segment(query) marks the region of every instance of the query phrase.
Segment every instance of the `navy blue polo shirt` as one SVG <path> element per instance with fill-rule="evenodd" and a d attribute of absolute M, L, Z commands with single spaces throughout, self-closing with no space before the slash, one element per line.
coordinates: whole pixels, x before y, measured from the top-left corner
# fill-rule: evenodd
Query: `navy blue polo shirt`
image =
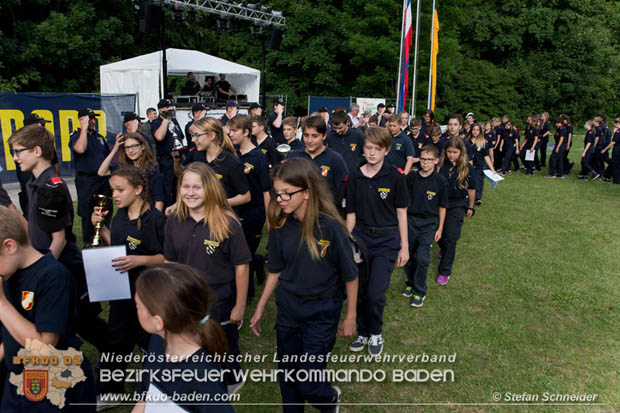
<path fill-rule="evenodd" d="M 222 125 L 223 126 L 225 126 L 228 122 L 231 119 L 225 114 L 218 119 Z"/>
<path fill-rule="evenodd" d="M 444 137 L 440 137 L 437 142 L 433 142 L 431 139 L 431 143 L 438 149 L 439 156 L 440 158 L 443 150 L 443 148 L 444 146 L 447 141 Z"/>
<path fill-rule="evenodd" d="M 468 176 L 466 180 L 465 188 L 461 188 L 457 182 L 458 172 L 458 168 L 448 162 L 440 169 L 439 174 L 443 176 L 448 182 L 448 201 L 447 208 L 462 207 L 467 207 L 468 189 L 475 189 L 476 184 L 475 177 L 473 173 L 473 167 L 467 162 Z"/>
<path fill-rule="evenodd" d="M 239 206 L 239 215 L 246 216 L 250 209 L 259 208 L 264 209 L 264 198 L 263 193 L 269 191 L 271 187 L 267 157 L 259 148 L 255 147 L 245 154 L 241 154 L 238 150 L 239 159 L 242 164 L 244 173 L 248 183 L 251 197 L 251 202 Z"/>
<path fill-rule="evenodd" d="M 153 207 L 150 208 L 137 219 L 129 219 L 127 208 L 120 208 L 112 220 L 110 232 L 111 234 L 111 245 L 126 245 L 127 255 L 151 256 L 159 254 L 163 254 L 164 242 L 164 227 L 166 219 L 160 211 Z M 145 267 L 137 267 L 129 270 L 130 279 L 134 282 Z M 138 221 L 140 225 L 138 229 Z"/>
<path fill-rule="evenodd" d="M 364 137 L 362 133 L 359 129 L 348 127 L 348 130 L 342 135 L 338 135 L 334 130 L 330 130 L 327 134 L 325 141 L 325 144 L 331 149 L 339 153 L 344 159 L 348 169 L 350 171 L 358 167 L 363 157 L 363 153 Z"/>
<path fill-rule="evenodd" d="M 202 272 L 211 286 L 228 283 L 235 281 L 235 266 L 249 263 L 252 257 L 240 223 L 229 217 L 230 236 L 222 241 L 213 240 L 209 231 L 209 227 L 202 218 L 198 223 L 190 215 L 185 221 L 180 222 L 177 215 L 169 216 L 165 224 L 164 255 L 166 260 L 190 265 Z"/>
<path fill-rule="evenodd" d="M 75 336 L 76 316 L 76 296 L 75 287 L 71 273 L 48 253 L 26 268 L 19 270 L 3 283 L 4 292 L 8 300 L 23 318 L 34 324 L 37 332 L 55 333 L 60 335 L 60 339 L 55 347 L 60 350 L 65 350 L 69 347 L 79 348 L 82 342 Z M 2 338 L 5 353 L 4 360 L 9 371 L 19 374 L 23 371 L 23 365 L 13 365 L 13 359 L 22 347 L 11 335 L 4 325 L 2 328 Z"/>
<path fill-rule="evenodd" d="M 409 190 L 409 196 L 410 200 L 407 212 L 410 215 L 426 219 L 430 218 L 439 217 L 439 207 L 447 208 L 448 203 L 448 183 L 445 177 L 434 171 L 427 177 L 422 176 L 419 171 L 408 174 L 407 179 L 407 186 Z"/>
<path fill-rule="evenodd" d="M 74 147 L 79 137 L 81 130 L 79 127 L 78 130 L 71 135 L 69 145 L 73 154 L 73 163 L 76 174 L 83 174 L 96 176 L 100 165 L 110 153 L 110 149 L 107 140 L 101 135 L 95 131 L 92 133 L 87 134 L 87 146 L 85 152 L 81 154 L 75 152 Z"/>
<path fill-rule="evenodd" d="M 596 133 L 594 129 L 589 129 L 586 133 L 584 140 L 584 148 L 586 147 L 589 142 L 590 146 L 589 151 L 594 149 L 595 137 Z"/>
<path fill-rule="evenodd" d="M 163 140 L 159 141 L 155 139 L 156 154 L 158 158 L 161 157 L 169 158 L 174 148 L 175 138 L 183 143 L 184 136 L 180 126 L 175 118 L 168 119 L 167 131 Z M 155 136 L 156 131 L 160 128 L 163 122 L 163 118 L 159 117 L 152 121 L 151 128 L 153 136 Z"/>
<path fill-rule="evenodd" d="M 372 177 L 368 177 L 363 174 L 359 166 L 352 171 L 347 181 L 346 204 L 346 213 L 356 213 L 356 224 L 368 227 L 376 227 L 381 228 L 398 226 L 397 208 L 406 208 L 408 204 L 408 195 L 405 176 L 400 172 L 384 162 L 380 170 Z"/>
<path fill-rule="evenodd" d="M 495 132 L 488 132 L 484 134 L 486 140 L 489 147 L 489 148 L 493 148 L 495 145 L 497 141 L 497 136 L 496 138 Z"/>
<path fill-rule="evenodd" d="M 12 202 L 8 194 L 4 188 L 2 187 L 2 183 L 0 179 L 0 205 L 7 207 L 12 203 Z"/>
<path fill-rule="evenodd" d="M 485 140 L 483 146 L 479 148 L 475 143 L 469 142 L 473 150 L 473 163 L 474 167 L 483 168 L 486 164 L 484 157 L 489 156 L 489 149 Z"/>
<path fill-rule="evenodd" d="M 273 166 L 281 162 L 282 158 L 277 149 L 275 142 L 272 137 L 268 135 L 259 145 L 257 139 L 253 134 L 251 138 L 252 143 L 260 149 L 268 158 L 269 165 Z"/>
<path fill-rule="evenodd" d="M 319 224 L 314 229 L 314 235 L 320 255 L 318 260 L 313 259 L 305 242 L 301 242 L 301 223 L 291 215 L 286 220 L 283 226 L 278 229 L 271 228 L 269 235 L 269 252 L 268 269 L 269 273 L 279 273 L 279 284 L 286 292 L 299 296 L 321 296 L 335 290 L 341 280 L 347 282 L 355 280 L 358 275 L 358 270 L 353 258 L 350 242 L 343 227 L 336 220 L 322 215 L 319 219 Z"/>
<path fill-rule="evenodd" d="M 227 388 L 223 381 L 217 379 L 223 377 L 218 374 L 210 373 L 221 368 L 210 360 L 212 356 L 206 349 L 201 348 L 191 355 L 181 360 L 176 361 L 166 358 L 165 345 L 164 341 L 160 336 L 152 334 L 143 368 L 146 373 L 141 376 L 142 380 L 138 385 L 138 391 L 143 394 L 152 386 L 169 397 L 166 403 L 176 404 L 173 401 L 181 395 L 190 395 L 195 394 L 206 399 L 202 401 L 190 402 L 184 402 L 176 407 L 186 411 L 200 413 L 227 413 L 235 411 L 228 402 L 218 402 L 222 399 L 226 400 Z M 193 380 L 187 381 L 180 377 L 170 378 L 163 375 L 166 371 L 198 371 L 199 378 L 210 377 L 210 380 Z M 158 409 L 165 408 L 165 404 L 154 402 Z M 145 400 L 146 408 L 149 409 L 149 401 Z"/>
<path fill-rule="evenodd" d="M 556 147 L 554 150 L 557 149 L 557 144 L 558 146 L 561 137 L 563 137 L 562 145 L 558 148 L 563 149 L 561 148 L 566 149 L 568 137 L 568 131 L 566 127 L 562 126 L 560 126 L 556 131 L 556 132 L 554 136 Z"/>
<path fill-rule="evenodd" d="M 515 144 L 517 137 L 515 132 L 514 129 L 508 129 L 504 128 L 502 138 L 504 141 L 503 151 L 506 151 L 508 147 L 513 146 Z"/>
<path fill-rule="evenodd" d="M 550 122 L 548 120 L 544 122 L 541 127 L 540 133 L 541 139 L 545 133 L 550 132 L 551 126 Z M 548 139 L 548 136 L 547 137 Z"/>
<path fill-rule="evenodd" d="M 345 180 L 348 174 L 348 168 L 342 156 L 328 147 L 324 147 L 326 148 L 318 155 L 313 158 L 305 151 L 297 151 L 289 153 L 289 158 L 303 157 L 311 161 L 319 167 L 321 174 L 330 187 L 335 200 L 340 187 Z"/>
<path fill-rule="evenodd" d="M 281 144 L 286 143 L 286 139 L 284 137 L 282 124 L 280 127 L 274 127 L 273 123 L 279 115 L 274 112 L 269 115 L 267 123 L 269 127 L 271 135 L 277 145 Z M 282 115 L 282 119 L 284 119 L 284 115 Z"/>
<path fill-rule="evenodd" d="M 411 137 L 413 145 L 414 145 L 415 153 L 419 156 L 423 147 L 428 144 L 432 143 L 432 140 L 428 134 L 424 134 L 420 133 L 415 137 Z"/>
<path fill-rule="evenodd" d="M 540 137 L 540 128 L 538 127 L 531 127 L 526 130 L 525 135 L 526 146 L 530 146 L 534 143 L 536 137 Z M 527 148 L 529 151 L 529 147 Z"/>
<path fill-rule="evenodd" d="M 216 174 L 226 193 L 228 199 L 240 194 L 244 194 L 249 191 L 248 183 L 244 172 L 244 168 L 240 161 L 232 154 L 226 150 L 222 150 L 218 156 L 211 162 L 207 162 L 206 155 L 206 151 L 192 150 L 185 158 L 182 162 L 183 166 L 193 162 L 199 162 L 206 163 Z"/>
<path fill-rule="evenodd" d="M 612 140 L 614 142 L 615 142 L 613 150 L 613 152 L 620 150 L 620 129 L 618 129 L 614 134 Z"/>
<path fill-rule="evenodd" d="M 40 251 L 48 250 L 52 241 L 52 237 L 51 233 L 44 232 L 42 229 L 38 227 L 36 221 L 38 201 L 38 196 L 37 191 L 49 180 L 53 178 L 61 180 L 57 175 L 53 167 L 50 166 L 41 173 L 37 179 L 31 178 L 26 187 L 27 195 L 29 200 L 28 204 L 27 219 L 29 223 L 28 228 L 28 233 L 30 242 L 34 248 Z M 67 243 L 77 241 L 72 231 L 73 223 L 73 205 L 70 193 L 66 183 L 63 179 L 62 184 L 65 190 L 66 194 L 64 202 L 67 213 L 57 218 L 65 226 L 65 236 Z"/>
<path fill-rule="evenodd" d="M 414 147 L 411 139 L 401 132 L 397 135 L 392 137 L 392 146 L 385 159 L 386 159 L 387 163 L 391 164 L 394 168 L 404 170 L 407 162 L 407 156 L 415 157 Z"/>
<path fill-rule="evenodd" d="M 291 148 L 292 151 L 303 150 L 305 149 L 303 142 L 298 139 L 294 139 L 289 143 L 288 143 Z"/>

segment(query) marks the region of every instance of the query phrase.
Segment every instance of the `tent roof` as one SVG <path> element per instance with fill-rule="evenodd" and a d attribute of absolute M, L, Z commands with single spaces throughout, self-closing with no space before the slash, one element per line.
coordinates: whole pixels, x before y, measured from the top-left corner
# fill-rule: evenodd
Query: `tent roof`
<path fill-rule="evenodd" d="M 213 73 L 236 74 L 241 75 L 245 74 L 255 76 L 259 75 L 259 70 L 222 59 L 208 54 L 193 50 L 179 49 L 170 48 L 166 50 L 168 74 L 180 74 L 184 75 L 188 72 L 203 73 Z M 161 51 L 155 52 L 100 66 L 100 72 L 113 71 L 154 70 L 159 70 L 162 64 L 161 57 Z"/>

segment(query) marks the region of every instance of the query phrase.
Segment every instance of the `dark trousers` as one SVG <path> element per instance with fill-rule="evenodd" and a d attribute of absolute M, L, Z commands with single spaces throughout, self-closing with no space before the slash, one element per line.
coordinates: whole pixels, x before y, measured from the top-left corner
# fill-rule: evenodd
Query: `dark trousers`
<path fill-rule="evenodd" d="M 277 354 L 280 361 L 286 356 L 307 354 L 312 355 L 325 355 L 331 351 L 335 342 L 337 329 L 343 304 L 342 294 L 338 288 L 331 298 L 307 300 L 289 293 L 280 286 L 276 290 L 277 316 L 276 330 L 277 338 Z M 286 375 L 280 373 L 279 378 L 284 413 L 291 413 L 304 412 L 304 405 L 306 401 L 321 411 L 329 410 L 334 406 L 324 405 L 319 405 L 332 402 L 335 394 L 331 384 L 326 381 L 303 381 L 287 380 Z M 278 369 L 295 372 L 301 370 L 326 370 L 327 362 L 307 361 L 301 362 L 293 361 L 289 362 L 278 361 Z"/>
<path fill-rule="evenodd" d="M 89 299 L 85 273 L 83 265 L 82 256 L 76 244 L 72 242 L 66 245 L 58 260 L 62 264 L 71 272 L 76 286 L 77 298 L 77 332 L 82 338 L 90 343 L 94 346 L 101 352 L 106 351 L 108 343 L 107 330 L 107 324 L 99 315 L 102 309 L 101 305 L 97 302 L 91 303 Z"/>
<path fill-rule="evenodd" d="M 541 142 L 539 147 L 540 151 L 540 166 L 544 167 L 545 165 L 546 167 L 547 153 L 547 148 L 549 139 L 549 135 L 546 136 L 541 138 Z"/>
<path fill-rule="evenodd" d="M 561 146 L 557 151 L 554 149 L 549 159 L 549 165 L 548 170 L 550 175 L 555 175 L 558 177 L 562 177 L 564 174 L 564 158 L 565 146 Z"/>
<path fill-rule="evenodd" d="M 526 143 L 520 155 L 522 162 L 529 174 L 533 173 L 534 168 L 540 169 L 538 157 L 538 143 L 535 147 L 534 152 L 534 161 L 526 161 L 525 158 L 528 151 L 531 147 L 530 143 Z"/>
<path fill-rule="evenodd" d="M 593 149 L 589 149 L 586 153 L 581 159 L 581 166 L 582 168 L 581 173 L 582 175 L 595 174 L 594 168 L 592 166 Z"/>
<path fill-rule="evenodd" d="M 176 197 L 176 190 L 177 178 L 174 171 L 174 162 L 172 157 L 158 157 L 158 162 L 161 174 L 163 178 L 164 194 L 164 207 L 167 207 L 175 203 Z"/>
<path fill-rule="evenodd" d="M 494 167 L 496 171 L 499 170 L 501 170 L 501 167 L 503 159 L 502 153 L 499 149 L 499 147 L 495 149 L 491 149 L 494 151 Z"/>
<path fill-rule="evenodd" d="M 485 182 L 484 167 L 480 166 L 474 166 L 473 173 L 474 171 L 476 186 L 476 201 L 482 199 L 482 198 L 484 187 Z"/>
<path fill-rule="evenodd" d="M 250 264 L 249 273 L 248 297 L 254 297 L 255 293 L 254 274 L 262 264 L 264 267 L 264 258 L 258 257 L 256 256 L 256 252 L 261 240 L 263 227 L 265 223 L 265 210 L 260 206 L 256 206 L 253 208 L 249 209 L 247 213 L 241 214 L 242 220 L 242 226 L 246 240 L 252 256 L 252 260 Z"/>
<path fill-rule="evenodd" d="M 386 302 L 385 293 L 389 287 L 391 276 L 400 247 L 400 237 L 398 232 L 386 234 L 371 234 L 362 230 L 354 229 L 354 235 L 362 240 L 366 247 L 370 274 L 367 285 L 361 286 L 358 292 L 357 311 L 357 322 L 358 334 L 366 337 L 381 334 L 383 321 L 383 313 Z"/>
<path fill-rule="evenodd" d="M 503 173 L 506 173 L 509 169 L 510 171 L 510 164 L 512 160 L 513 156 L 515 152 L 515 148 L 514 146 L 509 144 L 507 145 L 505 144 L 503 150 L 504 148 L 503 154 L 502 165 L 501 169 Z M 516 168 L 517 170 L 518 168 L 518 163 Z"/>
<path fill-rule="evenodd" d="M 236 303 L 236 284 L 234 280 L 229 283 L 225 283 L 211 286 L 217 298 L 216 306 L 212 311 L 212 315 L 222 324 L 222 328 L 226 334 L 228 340 L 229 354 L 234 355 L 239 355 L 240 351 L 238 343 L 239 339 L 238 325 L 229 323 L 231 312 Z M 224 363 L 225 368 L 238 372 L 241 368 L 240 362 L 234 361 L 235 362 Z M 224 374 L 224 380 L 227 385 L 233 384 L 237 381 L 232 373 Z"/>
<path fill-rule="evenodd" d="M 610 164 L 611 170 L 611 175 L 615 184 L 620 184 L 620 147 L 615 147 L 618 145 L 615 145 L 613 150 Z"/>
<path fill-rule="evenodd" d="M 442 237 L 439 242 L 439 245 L 442 251 L 442 256 L 438 268 L 438 274 L 447 276 L 451 275 L 452 268 L 455 257 L 457 241 L 460 239 L 461 231 L 465 214 L 467 209 L 464 207 L 455 207 L 447 209 L 443 230 Z"/>
<path fill-rule="evenodd" d="M 427 276 L 428 268 L 431 262 L 430 250 L 439 221 L 437 217 L 429 218 L 421 218 L 410 215 L 408 217 L 408 229 L 409 251 L 410 259 L 405 267 L 405 271 L 407 276 L 407 286 L 411 286 L 416 294 L 425 296 L 427 291 Z"/>
<path fill-rule="evenodd" d="M 66 412 L 77 413 L 94 413 L 96 410 L 96 400 L 95 385 L 89 361 L 84 354 L 82 363 L 80 366 L 87 380 L 78 383 L 68 388 L 64 394 L 65 402 L 65 407 L 61 410 L 50 402 L 48 398 L 35 402 L 29 400 L 23 395 L 18 395 L 16 391 L 16 386 L 10 383 L 8 374 L 5 382 L 3 392 L 0 401 L 0 412 L 11 412 L 19 413 L 23 412 L 48 413 Z M 48 379 L 48 389 L 51 385 L 51 378 Z"/>
<path fill-rule="evenodd" d="M 564 170 L 564 174 L 569 174 L 571 169 L 574 164 L 569 161 L 568 156 L 571 148 L 569 147 L 567 147 L 566 152 L 565 150 L 563 160 Z"/>

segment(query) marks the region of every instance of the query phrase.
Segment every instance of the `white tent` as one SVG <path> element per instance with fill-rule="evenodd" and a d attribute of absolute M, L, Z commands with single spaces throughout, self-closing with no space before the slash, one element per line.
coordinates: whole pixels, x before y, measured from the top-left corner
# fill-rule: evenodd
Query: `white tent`
<path fill-rule="evenodd" d="M 155 107 L 161 97 L 160 90 L 163 90 L 162 51 L 152 53 L 105 65 L 100 66 L 100 85 L 101 93 L 138 93 L 138 112 L 140 116 L 145 117 L 147 107 Z M 260 78 L 260 71 L 255 69 L 232 62 L 197 51 L 171 48 L 166 50 L 168 75 L 185 75 L 189 72 L 194 72 L 201 83 L 206 75 L 214 75 L 218 81 L 218 73 L 226 74 L 226 79 L 236 89 L 237 93 L 247 95 L 248 101 L 257 102 L 259 98 Z"/>

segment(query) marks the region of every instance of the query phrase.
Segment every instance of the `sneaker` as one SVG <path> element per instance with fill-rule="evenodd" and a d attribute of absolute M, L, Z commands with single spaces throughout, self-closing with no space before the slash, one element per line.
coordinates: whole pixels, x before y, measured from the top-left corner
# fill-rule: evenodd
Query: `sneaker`
<path fill-rule="evenodd" d="M 446 285 L 448 282 L 450 277 L 448 276 L 442 275 L 438 275 L 436 280 L 436 284 L 437 283 L 441 285 Z"/>
<path fill-rule="evenodd" d="M 338 386 L 332 386 L 333 389 L 335 393 L 335 396 L 333 401 L 334 405 L 330 410 L 327 411 L 330 413 L 339 413 L 339 409 L 342 397 L 342 393 Z"/>
<path fill-rule="evenodd" d="M 590 178 L 590 181 L 594 181 L 600 177 L 600 174 L 596 173 Z"/>
<path fill-rule="evenodd" d="M 412 296 L 413 294 L 413 288 L 410 286 L 406 286 L 402 291 L 401 293 L 403 296 L 408 298 Z"/>
<path fill-rule="evenodd" d="M 577 177 L 579 179 L 587 179 L 587 176 L 586 175 L 578 174 Z"/>
<path fill-rule="evenodd" d="M 106 393 L 102 394 L 98 394 L 96 397 L 96 411 L 99 412 L 103 411 L 117 407 L 121 404 L 118 399 L 113 397 L 117 394 L 111 393 Z"/>
<path fill-rule="evenodd" d="M 381 334 L 377 335 L 371 335 L 369 340 L 368 341 L 368 351 L 371 356 L 378 356 L 382 353 L 383 347 L 383 339 Z"/>
<path fill-rule="evenodd" d="M 480 206 L 482 205 L 482 200 L 478 199 L 480 200 L 476 200 L 475 203 L 475 205 Z"/>
<path fill-rule="evenodd" d="M 350 351 L 357 352 L 362 351 L 368 342 L 368 337 L 365 337 L 361 335 L 357 337 L 355 341 L 350 344 L 349 347 Z"/>
<path fill-rule="evenodd" d="M 565 176 L 563 175 L 559 176 L 558 174 L 557 178 L 561 179 L 565 179 Z"/>
<path fill-rule="evenodd" d="M 424 303 L 425 296 L 421 296 L 417 294 L 414 294 L 412 298 L 410 304 L 410 305 L 414 307 L 418 307 L 418 308 L 423 306 L 423 301 Z"/>
<path fill-rule="evenodd" d="M 245 384 L 245 380 L 242 380 L 238 382 L 233 384 L 227 385 L 227 391 L 229 395 L 237 393 L 244 385 Z"/>
<path fill-rule="evenodd" d="M 547 178 L 557 178 L 555 177 L 557 176 L 548 174 L 543 177 Z"/>

